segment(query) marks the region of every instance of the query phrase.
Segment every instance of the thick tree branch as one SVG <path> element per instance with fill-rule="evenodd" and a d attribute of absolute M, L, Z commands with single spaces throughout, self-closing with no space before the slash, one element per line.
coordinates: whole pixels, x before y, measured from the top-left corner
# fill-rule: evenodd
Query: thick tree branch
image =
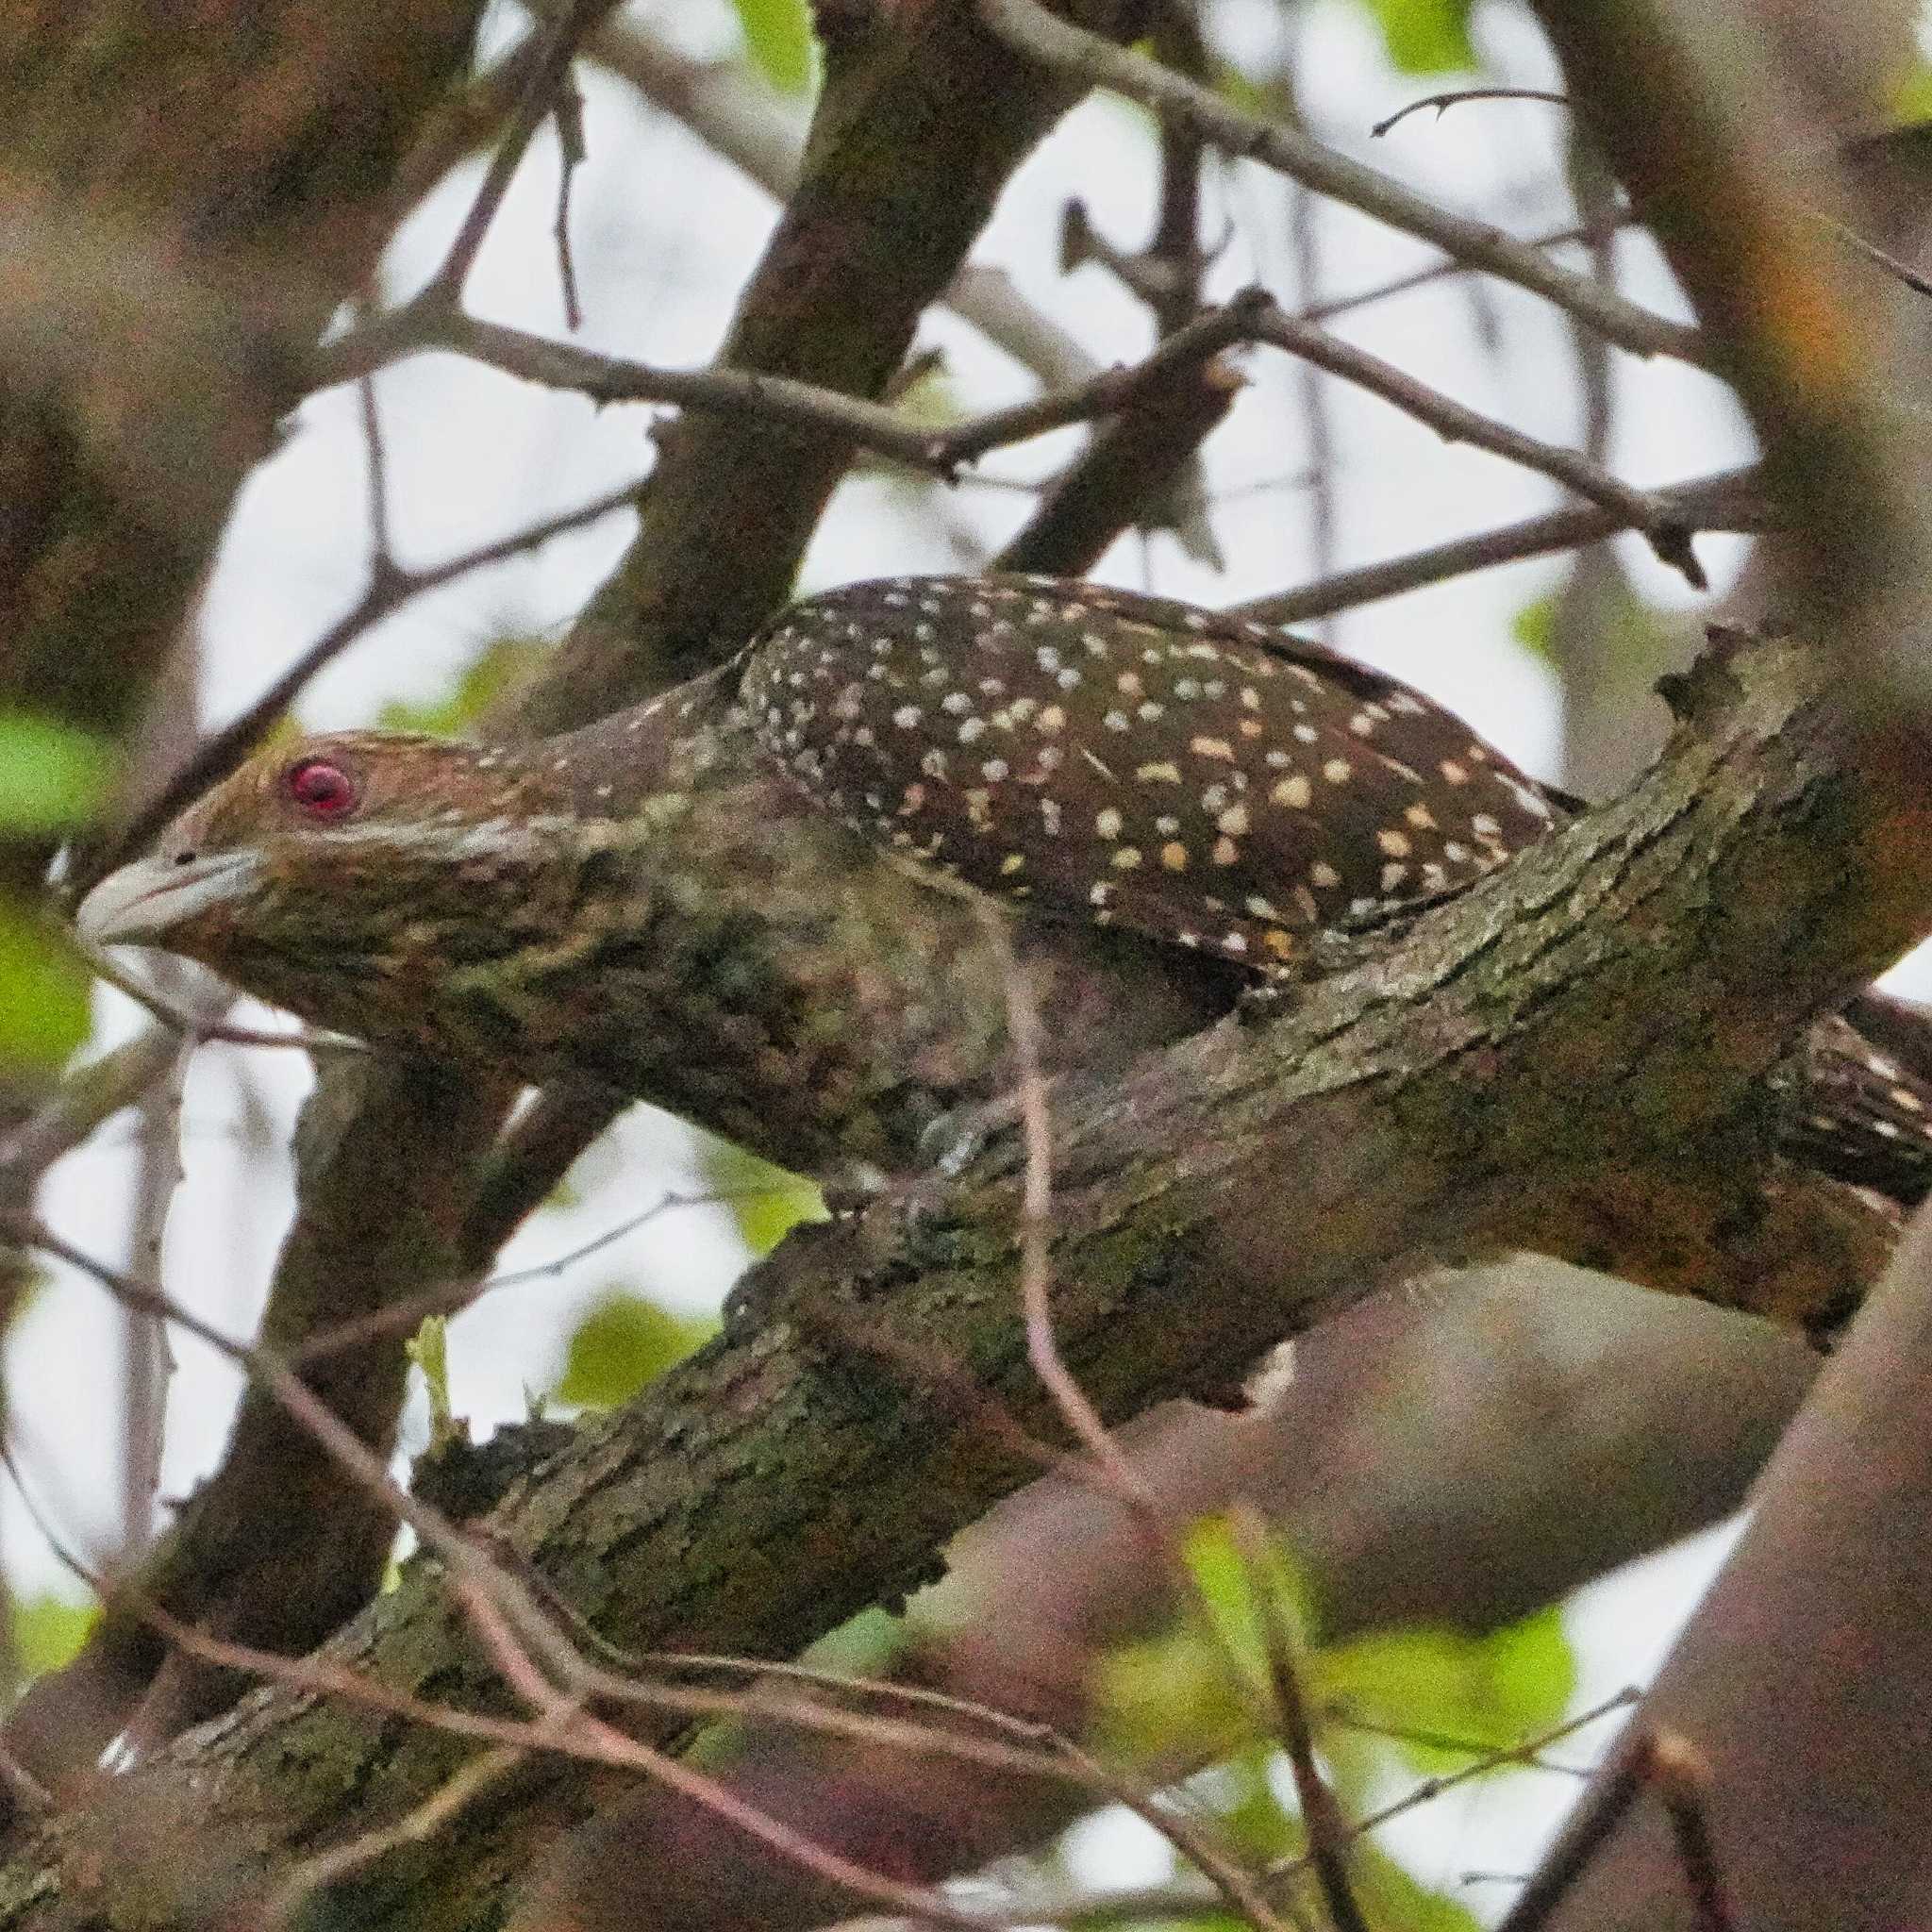
<path fill-rule="evenodd" d="M 1695 726 L 1648 781 L 1322 984 L 1274 1024 L 1225 1025 L 1155 1058 L 1109 1091 L 1064 1095 L 1058 1108 L 1053 1303 L 1060 1348 L 1102 1415 L 1115 1423 L 1169 1395 L 1227 1387 L 1263 1349 L 1427 1259 L 1525 1245 L 1801 1321 L 1857 1290 L 1888 1246 L 1891 1225 L 1844 1191 L 1774 1170 L 1762 1076 L 1783 1041 L 1932 924 L 1930 836 L 1842 769 L 1846 732 L 1820 695 L 1817 661 L 1794 645 L 1735 651 L 1693 682 Z M 1037 1432 L 1056 1424 L 1030 1374 L 1017 1304 L 1020 1183 L 1014 1149 L 1002 1140 L 955 1186 L 884 1196 L 861 1215 L 793 1237 L 751 1283 L 749 1319 L 555 1460 L 498 1510 L 490 1530 L 611 1641 L 784 1656 L 865 1603 L 891 1599 L 929 1574 L 942 1541 L 1033 1470 L 908 1366 L 907 1336 L 924 1357 L 968 1365 L 987 1392 Z M 162 1816 L 192 1792 L 209 1842 L 232 1845 L 241 1874 L 346 1823 L 343 1793 L 381 1812 L 420 1801 L 454 1766 L 452 1745 L 349 1707 L 272 1691 L 137 1780 Z M 396 1688 L 491 1707 L 495 1696 L 431 1565 L 421 1565 L 330 1651 Z M 361 1881 L 358 1920 L 381 1924 L 403 1885 L 436 1885 L 452 1922 L 479 1923 L 480 1885 L 516 1826 L 499 1811 Z M 525 1805 L 552 1821 L 586 1802 L 579 1775 L 552 1766 L 525 1774 Z M 30 1855 L 0 1877 L 0 1924 L 35 1924 L 39 1860 Z M 38 1857 L 99 1858 L 99 1825 L 61 1829 Z M 186 1878 L 160 1921 L 181 1924 L 195 1891 Z"/>
<path fill-rule="evenodd" d="M 1009 172 L 1068 101 L 1059 85 L 1033 77 L 949 8 L 906 29 L 883 25 L 833 47 L 803 181 L 741 305 L 724 359 L 861 395 L 877 395 L 897 366 L 924 308 L 946 287 Z M 326 1069 L 313 1106 L 297 1216 L 277 1265 L 269 1325 L 290 1346 L 319 1290 L 337 1283 L 336 1322 L 450 1278 L 483 1256 L 608 1118 L 603 1102 L 552 1108 L 528 1160 L 485 1153 L 507 1108 L 502 1094 L 441 1091 L 427 1108 L 416 1075 L 406 1071 Z M 543 681 L 491 725 L 511 731 L 581 722 L 664 681 L 676 667 L 731 648 L 785 593 L 808 534 L 843 467 L 845 454 L 765 423 L 735 420 L 679 425 L 664 439 L 634 546 Z M 208 1594 L 250 1580 L 245 1556 L 263 1533 L 248 1511 L 220 1500 L 265 1502 L 275 1523 L 281 1495 L 332 1495 L 360 1522 L 370 1501 L 255 1406 L 249 1415 L 288 1445 L 292 1466 L 284 1488 L 262 1494 L 251 1454 L 199 1496 L 166 1548 L 205 1559 L 166 1578 L 203 1582 L 169 1606 L 187 1620 L 206 1614 Z M 264 1574 L 253 1624 L 237 1602 L 221 1605 L 220 1626 L 273 1643 L 313 1644 L 340 1615 L 339 1600 Z M 114 1674 L 117 1696 L 137 1690 L 158 1648 L 126 1618 L 112 1618 L 80 1670 Z M 401 1386 L 399 1344 L 382 1339 L 358 1389 L 375 1393 Z M 344 1547 L 325 1525 L 318 1505 L 308 1559 L 334 1577 Z M 539 1805 L 520 1818 L 527 1850 L 551 1837 L 559 1820 Z M 387 1213 L 372 1225 L 370 1150 L 380 1150 Z M 965 97 L 994 104 L 985 114 L 957 111 L 964 75 L 979 75 Z M 233 1537 L 201 1540 L 224 1524 Z"/>
<path fill-rule="evenodd" d="M 1921 1920 L 1932 1890 L 1932 1805 L 1920 1762 L 1932 1714 L 1925 1603 L 1932 1462 L 1924 1419 L 1932 1390 L 1932 1224 L 1923 1220 L 1767 1468 L 1752 1524 L 1633 1722 L 1633 1738 L 1668 1730 L 1691 1739 L 1714 1769 L 1707 1793 L 1717 1860 L 1743 1927 L 1830 1925 L 1871 1932 Z M 1569 1932 L 1641 1923 L 1668 1932 L 1698 1926 L 1660 1808 L 1641 1801 L 1546 1923 Z M 1630 1755 L 1624 1751 L 1600 1774 L 1595 1791 L 1608 1790 Z"/>

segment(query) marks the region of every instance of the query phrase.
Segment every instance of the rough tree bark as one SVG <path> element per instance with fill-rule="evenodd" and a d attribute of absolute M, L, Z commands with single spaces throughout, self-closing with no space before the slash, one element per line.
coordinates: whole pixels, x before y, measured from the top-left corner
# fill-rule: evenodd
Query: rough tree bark
<path fill-rule="evenodd" d="M 1117 1422 L 1169 1395 L 1228 1387 L 1265 1348 L 1427 1258 L 1527 1245 L 1709 1292 L 1773 1293 L 1793 1314 L 1866 1278 L 1890 1227 L 1842 1190 L 1768 1172 L 1758 1082 L 1781 1038 L 1932 924 L 1931 825 L 1843 767 L 1848 738 L 1808 651 L 1776 644 L 1740 651 L 1696 680 L 1696 724 L 1644 785 L 1513 865 L 1266 1026 L 1232 1022 L 1150 1062 L 1117 1091 L 1069 1097 L 1058 1109 L 1055 1309 L 1063 1353 L 1105 1417 Z M 975 1384 L 1041 1433 L 1056 1426 L 1028 1368 L 1017 1310 L 1019 1176 L 1003 1141 L 953 1187 L 887 1196 L 856 1217 L 791 1238 L 750 1284 L 758 1314 L 547 1462 L 489 1519 L 491 1540 L 542 1574 L 604 1638 L 634 1650 L 665 1643 L 782 1657 L 869 1601 L 891 1601 L 929 1574 L 942 1541 L 1033 1472 L 975 1411 L 957 1414 L 906 1355 L 973 1366 Z M 42 1923 L 51 1867 L 115 1913 L 180 1924 L 258 1886 L 297 1847 L 426 1797 L 466 1747 L 345 1702 L 273 1689 L 179 1745 L 89 1815 L 61 1824 L 0 1874 L 0 1924 Z M 595 1781 L 555 1762 L 523 1774 L 517 1807 L 472 1811 L 428 1850 L 406 1850 L 351 1885 L 358 1923 L 489 1924 L 533 1815 L 551 1826 L 587 1806 Z M 404 1583 L 329 1646 L 326 1655 L 402 1690 L 490 1710 L 503 1700 L 433 1562 L 419 1558 Z M 192 1857 L 114 1857 L 135 1805 L 199 1826 Z M 1670 1012 L 1655 999 L 1658 978 L 1699 992 Z"/>
<path fill-rule="evenodd" d="M 1055 1309 L 1068 1360 L 1110 1421 L 1173 1395 L 1224 1390 L 1266 1346 L 1429 1262 L 1525 1247 L 1820 1327 L 1856 1300 L 1891 1243 L 1892 1224 L 1853 1194 L 1774 1169 L 1762 1076 L 1798 1029 L 1932 928 L 1932 833 L 1897 732 L 1852 724 L 1820 699 L 1817 658 L 1776 643 L 1730 653 L 1690 687 L 1694 724 L 1649 781 L 1270 1019 L 1231 1024 L 1159 1058 L 1112 1091 L 1056 1096 Z M 1013 1146 L 997 1140 L 957 1185 L 895 1196 L 786 1245 L 753 1287 L 758 1312 L 634 1405 L 533 1465 L 487 1526 L 609 1641 L 786 1656 L 844 1614 L 929 1575 L 943 1539 L 1032 1473 L 918 1363 L 959 1363 L 1024 1422 L 1051 1433 L 1017 1324 L 1019 1185 Z M 805 187 L 750 290 L 727 355 L 867 393 L 891 375 L 921 308 L 945 285 L 1007 172 L 1066 99 L 941 8 L 901 28 L 874 24 L 835 43 Z M 0 1924 L 196 1924 L 252 1896 L 314 1842 L 363 1828 L 428 1795 L 470 1747 L 360 1706 L 271 1688 L 25 1844 L 0 1872 Z M 720 655 L 780 591 L 844 453 L 798 435 L 689 417 L 667 443 L 636 547 L 523 716 L 546 725 L 571 721 Z M 355 1279 L 375 1304 L 479 1256 L 604 1116 L 584 1102 L 521 1173 L 445 1156 L 452 1132 L 480 1149 L 501 1114 L 502 1096 L 426 1096 L 412 1075 L 331 1076 L 280 1283 Z M 421 1847 L 376 1864 L 339 1902 L 359 1924 L 491 1924 L 531 1854 L 606 1794 L 607 1780 L 547 1759 Z M 428 1558 L 328 1649 L 390 1687 L 486 1710 L 510 1708 Z M 361 1209 L 372 1144 L 418 1188 L 404 1233 L 372 1241 Z M 982 76 L 974 118 L 944 108 L 964 61 Z M 883 279 L 806 274 L 858 248 Z M 1822 569 L 1844 529 L 1816 533 Z M 1847 516 L 1871 499 L 1855 469 Z"/>

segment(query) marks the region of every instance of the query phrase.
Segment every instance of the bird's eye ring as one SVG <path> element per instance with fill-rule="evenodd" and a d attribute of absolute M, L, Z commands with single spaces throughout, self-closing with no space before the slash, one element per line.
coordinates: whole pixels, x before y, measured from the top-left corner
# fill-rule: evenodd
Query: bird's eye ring
<path fill-rule="evenodd" d="M 354 811 L 359 802 L 359 789 L 351 775 L 340 765 L 322 758 L 305 758 L 291 764 L 284 774 L 283 784 L 287 796 L 308 816 L 323 820 L 341 820 Z"/>

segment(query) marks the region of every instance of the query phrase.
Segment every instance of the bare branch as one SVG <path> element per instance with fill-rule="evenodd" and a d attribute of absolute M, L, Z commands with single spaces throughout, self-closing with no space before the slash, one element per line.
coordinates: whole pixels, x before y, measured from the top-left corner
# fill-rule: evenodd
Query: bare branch
<path fill-rule="evenodd" d="M 416 301 L 426 307 L 449 307 L 459 302 L 474 263 L 529 143 L 568 82 L 569 68 L 582 41 L 615 7 L 618 0 L 575 0 L 546 32 L 540 56 L 532 63 L 521 95 L 494 152 L 483 182 L 441 266 Z"/>
<path fill-rule="evenodd" d="M 1253 599 L 1230 608 L 1259 621 L 1291 625 L 1417 590 L 1476 571 L 1574 549 L 1634 527 L 1618 512 L 1596 507 L 1574 507 L 1554 511 L 1387 561 L 1344 572 L 1299 589 Z M 1722 473 L 1655 493 L 1672 507 L 1676 521 L 1685 530 L 1757 533 L 1780 527 L 1784 520 L 1759 489 L 1760 474 L 1756 465 Z"/>
<path fill-rule="evenodd" d="M 111 848 L 71 883 L 75 892 L 130 854 L 139 850 L 189 802 L 237 767 L 271 724 L 318 672 L 376 623 L 414 597 L 634 505 L 641 485 L 633 480 L 575 508 L 551 516 L 434 566 L 417 569 L 397 565 L 374 569 L 368 585 L 356 606 L 320 637 L 235 720 L 209 736 L 152 800 L 139 809 Z"/>
<path fill-rule="evenodd" d="M 1433 108 L 1440 119 L 1450 108 L 1480 101 L 1527 100 L 1566 107 L 1570 105 L 1567 95 L 1557 92 L 1526 87 L 1485 86 L 1444 91 L 1421 97 L 1408 103 L 1372 125 L 1370 133 L 1378 138 L 1385 137 L 1397 125 L 1411 114 Z"/>
<path fill-rule="evenodd" d="M 1387 360 L 1350 344 L 1271 304 L 1252 311 L 1251 339 L 1269 342 L 1375 394 L 1436 430 L 1446 441 L 1471 443 L 1561 482 L 1619 517 L 1619 527 L 1642 530 L 1662 560 L 1681 572 L 1695 589 L 1707 588 L 1704 575 L 1690 548 L 1690 535 L 1669 493 L 1640 490 L 1622 482 L 1582 453 L 1540 441 L 1453 400 Z"/>
<path fill-rule="evenodd" d="M 1337 1932 L 1370 1932 L 1353 1891 L 1347 1869 L 1346 1847 L 1352 1834 L 1350 1824 L 1316 1763 L 1313 1728 L 1293 1655 L 1293 1640 L 1273 1586 L 1266 1525 L 1250 1506 L 1238 1504 L 1230 1513 L 1230 1524 L 1249 1574 L 1249 1591 L 1257 1607 L 1277 1732 L 1291 1769 L 1309 1848 L 1307 1858 Z"/>
<path fill-rule="evenodd" d="M 1479 269 L 1546 298 L 1620 346 L 1641 356 L 1662 355 L 1702 365 L 1708 354 L 1696 330 L 1653 314 L 1489 225 L 1450 213 L 1392 178 L 1327 148 L 1298 130 L 1245 114 L 1192 81 L 1057 17 L 1036 0 L 975 0 L 980 19 L 1016 51 L 1084 84 L 1112 89 L 1228 154 L 1260 161 L 1309 188 L 1444 249 L 1465 266 Z"/>

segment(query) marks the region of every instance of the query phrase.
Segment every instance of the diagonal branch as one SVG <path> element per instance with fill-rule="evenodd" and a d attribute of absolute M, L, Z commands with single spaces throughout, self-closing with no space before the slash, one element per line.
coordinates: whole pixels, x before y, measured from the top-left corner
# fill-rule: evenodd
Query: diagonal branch
<path fill-rule="evenodd" d="M 1843 769 L 1848 738 L 1809 652 L 1776 644 L 1729 653 L 1690 685 L 1695 725 L 1637 791 L 1552 838 L 1397 941 L 1366 941 L 1356 969 L 1313 987 L 1276 1023 L 1226 1025 L 1148 1060 L 1118 1086 L 1057 1102 L 1056 1334 L 1070 1369 L 1108 1424 L 1174 1393 L 1226 1387 L 1263 1349 L 1431 1257 L 1530 1246 L 1796 1320 L 1871 1274 L 1892 1228 L 1849 1191 L 1777 1171 L 1758 1078 L 1782 1041 L 1932 924 L 1932 831 Z M 863 1604 L 894 1598 L 928 1574 L 944 1539 L 1032 1473 L 1032 1462 L 924 1388 L 903 1351 L 868 1353 L 857 1339 L 870 1318 L 964 1364 L 1028 1427 L 1047 1422 L 1019 1309 L 1022 1164 L 1009 1138 L 993 1143 L 958 1183 L 881 1197 L 861 1213 L 793 1236 L 762 1269 L 759 1325 L 738 1324 L 625 1410 L 589 1428 L 497 1511 L 487 1532 L 608 1642 L 785 1657 Z M 446 1779 L 460 1755 L 448 1742 L 271 1690 L 217 1730 L 184 1740 L 140 1781 L 164 1817 L 189 1790 L 212 1842 L 268 1865 L 342 1822 L 345 1796 L 398 1816 Z M 437 1572 L 424 1563 L 329 1650 L 395 1686 L 491 1707 L 490 1667 L 464 1645 Z M 513 1821 L 495 1813 L 434 1849 L 378 1866 L 344 1904 L 364 1924 L 383 1925 L 401 1884 L 456 1886 L 500 1857 Z M 519 1789 L 547 1810 L 582 1802 L 575 1773 L 530 1768 Z M 74 1825 L 0 1874 L 0 1896 L 85 1838 Z M 333 1768 L 325 1789 L 281 1772 L 321 1751 Z"/>
<path fill-rule="evenodd" d="M 1622 348 L 1641 356 L 1663 355 L 1701 365 L 1707 354 L 1696 330 L 1650 312 L 1484 223 L 1456 215 L 1376 170 L 1349 158 L 1291 126 L 1246 114 L 1197 84 L 1134 51 L 1120 48 L 1058 17 L 1036 0 L 976 0 L 985 25 L 1018 52 L 1087 85 L 1110 88 L 1229 155 L 1258 160 L 1309 188 L 1443 249 L 1465 267 L 1480 269 L 1548 299 Z"/>

